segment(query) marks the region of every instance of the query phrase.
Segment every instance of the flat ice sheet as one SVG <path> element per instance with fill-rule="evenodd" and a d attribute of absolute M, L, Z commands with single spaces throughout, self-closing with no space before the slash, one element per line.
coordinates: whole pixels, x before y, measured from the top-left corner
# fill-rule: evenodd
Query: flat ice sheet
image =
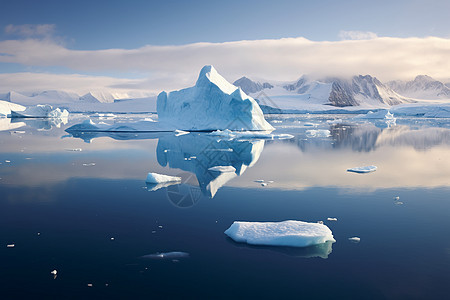
<path fill-rule="evenodd" d="M 289 220 L 288 221 L 278 222 L 247 222 L 235 221 L 224 233 L 237 242 L 247 243 L 253 245 L 291 246 L 292 247 L 305 247 L 324 243 L 328 241 L 335 242 L 332 232 L 326 225 L 317 223 L 311 223 L 299 221 Z"/>

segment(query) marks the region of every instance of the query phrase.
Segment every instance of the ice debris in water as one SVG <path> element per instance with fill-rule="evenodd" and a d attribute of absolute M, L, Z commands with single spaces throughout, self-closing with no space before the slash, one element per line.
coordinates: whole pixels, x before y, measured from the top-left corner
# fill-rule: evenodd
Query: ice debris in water
<path fill-rule="evenodd" d="M 262 184 L 261 182 L 261 186 L 263 186 L 263 187 L 268 185 L 266 184 L 268 183 L 263 182 Z"/>
<path fill-rule="evenodd" d="M 335 242 L 331 230 L 325 225 L 317 223 L 311 223 L 299 221 L 289 220 L 288 221 L 278 222 L 247 222 L 235 221 L 224 233 L 237 242 L 242 242 L 254 245 L 292 246 L 293 247 L 305 247 L 324 243 L 328 241 Z"/>
<path fill-rule="evenodd" d="M 276 139 L 280 140 L 281 139 L 291 139 L 295 136 L 288 134 L 274 134 L 262 131 L 232 131 L 227 129 L 225 130 L 217 130 L 209 133 L 208 135 L 210 135 L 224 137 L 231 139 L 247 139 L 251 138 L 268 139 L 272 139 L 272 140 Z"/>
<path fill-rule="evenodd" d="M 395 196 L 393 199 L 397 201 L 401 198 L 399 196 Z"/>
<path fill-rule="evenodd" d="M 372 165 L 370 166 L 356 167 L 347 169 L 348 172 L 361 173 L 368 173 L 373 172 L 377 170 L 377 167 Z"/>
<path fill-rule="evenodd" d="M 94 162 L 90 162 L 92 163 L 83 163 L 83 166 L 94 166 L 97 164 Z"/>
<path fill-rule="evenodd" d="M 65 109 L 62 110 L 58 108 L 54 109 L 51 105 L 46 104 L 42 105 L 30 106 L 23 110 L 19 111 L 11 110 L 11 118 L 66 118 L 69 116 L 69 112 Z"/>
<path fill-rule="evenodd" d="M 156 173 L 148 173 L 146 180 L 147 183 L 155 183 L 153 184 L 159 183 L 172 182 L 181 181 L 181 177 L 170 176 Z"/>
<path fill-rule="evenodd" d="M 76 152 L 80 152 L 83 150 L 80 148 L 74 148 L 72 149 L 66 149 L 66 151 Z"/>
<path fill-rule="evenodd" d="M 329 217 L 326 219 L 329 221 L 337 221 L 337 218 L 333 218 Z"/>
<path fill-rule="evenodd" d="M 52 273 L 50 274 L 57 275 L 57 270 L 56 269 L 50 272 Z"/>
<path fill-rule="evenodd" d="M 170 259 L 185 258 L 189 257 L 189 253 L 185 252 L 178 251 L 175 251 L 171 252 L 167 252 L 150 254 L 142 256 L 141 258 L 154 259 Z"/>
<path fill-rule="evenodd" d="M 7 248 L 14 248 L 15 246 L 15 244 L 9 244 L 8 243 Z"/>
<path fill-rule="evenodd" d="M 331 136 L 331 132 L 329 130 L 319 129 L 315 130 L 311 129 L 306 131 L 306 135 L 309 137 L 327 137 Z"/>
<path fill-rule="evenodd" d="M 226 172 L 234 172 L 237 170 L 232 166 L 216 166 L 208 168 L 209 171 L 213 171 L 225 173 Z"/>
<path fill-rule="evenodd" d="M 356 243 L 359 243 L 360 242 L 360 238 L 358 237 L 353 237 L 349 238 L 349 241 Z"/>

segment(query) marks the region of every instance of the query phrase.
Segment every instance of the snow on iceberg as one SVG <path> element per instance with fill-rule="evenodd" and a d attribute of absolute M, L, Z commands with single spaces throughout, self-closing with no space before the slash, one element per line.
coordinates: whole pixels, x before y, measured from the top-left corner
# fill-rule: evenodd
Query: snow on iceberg
<path fill-rule="evenodd" d="M 148 173 L 146 180 L 147 183 L 158 184 L 158 183 L 175 182 L 181 181 L 181 177 L 170 176 L 156 173 Z"/>
<path fill-rule="evenodd" d="M 332 232 L 327 226 L 323 224 L 289 220 L 290 221 L 276 222 L 243 222 L 235 221 L 224 233 L 237 242 L 242 242 L 254 245 L 267 245 L 280 246 L 305 247 L 324 243 L 328 241 L 335 242 Z"/>
<path fill-rule="evenodd" d="M 275 129 L 264 119 L 263 112 L 255 100 L 247 95 L 239 88 L 226 81 L 212 66 L 204 66 L 201 71 L 195 86 L 177 91 L 173 91 L 169 93 L 163 92 L 158 95 L 157 102 L 157 110 L 160 123 L 166 123 L 183 130 L 194 131 L 202 131 L 223 130 L 227 129 L 240 131 L 267 130 L 271 131 Z"/>
<path fill-rule="evenodd" d="M 373 166 L 367 166 L 351 168 L 347 169 L 348 172 L 361 173 L 368 173 L 373 172 L 377 170 L 377 167 L 372 165 Z"/>
<path fill-rule="evenodd" d="M 25 109 L 21 111 L 11 110 L 11 118 L 68 118 L 69 112 L 64 109 L 62 110 L 58 108 L 54 109 L 51 105 L 46 104 L 42 105 L 30 106 Z"/>

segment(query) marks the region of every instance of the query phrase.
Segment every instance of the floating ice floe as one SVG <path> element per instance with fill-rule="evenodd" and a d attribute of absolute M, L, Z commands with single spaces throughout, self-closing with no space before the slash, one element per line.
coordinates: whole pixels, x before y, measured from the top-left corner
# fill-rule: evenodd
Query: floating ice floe
<path fill-rule="evenodd" d="M 181 181 L 181 177 L 170 176 L 156 173 L 148 173 L 146 180 L 147 183 L 151 183 L 156 184 L 161 183 L 174 182 Z"/>
<path fill-rule="evenodd" d="M 7 248 L 14 248 L 15 246 L 15 244 L 9 244 L 8 243 Z"/>
<path fill-rule="evenodd" d="M 268 132 L 248 131 L 232 131 L 227 129 L 225 130 L 218 130 L 208 133 L 208 135 L 224 137 L 231 139 L 248 139 L 252 138 L 265 139 L 290 139 L 294 137 L 293 135 L 287 134 L 273 134 Z"/>
<path fill-rule="evenodd" d="M 208 168 L 209 171 L 224 172 L 234 172 L 237 170 L 232 166 L 216 166 Z"/>
<path fill-rule="evenodd" d="M 308 130 L 306 131 L 306 135 L 309 137 L 327 137 L 331 136 L 331 132 L 329 130 L 321 129 L 314 130 L 312 129 L 313 130 Z"/>
<path fill-rule="evenodd" d="M 201 71 L 197 81 L 194 87 L 168 93 L 163 92 L 158 95 L 157 102 L 157 109 L 159 122 L 166 123 L 184 130 L 222 130 L 226 129 L 242 131 L 243 130 L 275 130 L 264 118 L 263 112 L 255 100 L 247 95 L 239 88 L 231 84 L 227 81 L 215 70 L 213 66 L 204 66 Z"/>
<path fill-rule="evenodd" d="M 328 217 L 327 220 L 328 221 L 336 221 L 339 219 L 335 218 Z"/>
<path fill-rule="evenodd" d="M 172 252 L 158 253 L 157 253 L 145 255 L 140 258 L 151 259 L 172 259 L 185 258 L 189 257 L 189 253 L 185 252 L 177 251 Z"/>
<path fill-rule="evenodd" d="M 60 108 L 54 108 L 50 105 L 46 104 L 44 105 L 39 105 L 27 107 L 25 110 L 21 110 L 17 111 L 12 109 L 11 112 L 11 118 L 66 118 L 69 116 L 69 112 L 65 109 L 61 110 Z"/>
<path fill-rule="evenodd" d="M 305 247 L 324 243 L 328 241 L 335 242 L 331 230 L 325 225 L 317 223 L 310 223 L 306 222 L 289 220 L 290 221 L 276 222 L 243 222 L 235 221 L 224 233 L 237 242 L 242 242 L 254 245 L 292 246 L 293 247 Z"/>
<path fill-rule="evenodd" d="M 57 270 L 56 269 L 50 272 L 50 273 L 54 275 L 57 275 Z"/>
<path fill-rule="evenodd" d="M 377 170 L 377 167 L 372 165 L 370 166 L 356 167 L 347 169 L 347 172 L 362 173 L 368 173 L 373 172 Z"/>
<path fill-rule="evenodd" d="M 180 130 L 175 130 L 174 132 L 176 136 L 180 136 L 183 135 L 188 134 L 191 132 Z"/>
<path fill-rule="evenodd" d="M 335 119 L 333 120 L 327 120 L 326 122 L 331 125 L 338 124 L 344 123 L 343 122 L 343 120 L 341 119 Z"/>
<path fill-rule="evenodd" d="M 352 237 L 348 239 L 350 241 L 355 243 L 359 243 L 360 242 L 360 238 L 358 237 Z"/>

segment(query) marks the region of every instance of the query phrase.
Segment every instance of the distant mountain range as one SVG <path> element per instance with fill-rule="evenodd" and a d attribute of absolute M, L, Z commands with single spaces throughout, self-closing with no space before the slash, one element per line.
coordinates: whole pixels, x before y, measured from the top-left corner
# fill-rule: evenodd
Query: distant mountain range
<path fill-rule="evenodd" d="M 450 87 L 443 83 L 439 81 L 435 80 L 431 77 L 426 75 L 418 75 L 414 80 L 405 82 L 406 81 L 391 81 L 386 84 L 395 91 L 400 94 L 411 98 L 420 99 L 426 99 L 430 100 L 435 99 L 450 99 Z"/>
<path fill-rule="evenodd" d="M 293 99 L 299 99 L 305 103 L 330 105 L 338 107 L 368 105 L 376 106 L 379 105 L 395 105 L 414 102 L 422 99 L 429 100 L 450 99 L 450 88 L 443 83 L 425 75 L 419 75 L 412 81 L 392 81 L 384 84 L 375 77 L 368 75 L 358 75 L 348 79 L 332 77 L 324 78 L 317 80 L 312 80 L 307 76 L 303 76 L 295 82 L 277 86 L 276 84 L 256 82 L 246 77 L 242 77 L 234 82 L 235 85 L 240 87 L 243 91 L 256 97 L 258 93 L 263 92 L 271 97 L 278 97 L 278 99 L 286 99 L 290 97 Z"/>

